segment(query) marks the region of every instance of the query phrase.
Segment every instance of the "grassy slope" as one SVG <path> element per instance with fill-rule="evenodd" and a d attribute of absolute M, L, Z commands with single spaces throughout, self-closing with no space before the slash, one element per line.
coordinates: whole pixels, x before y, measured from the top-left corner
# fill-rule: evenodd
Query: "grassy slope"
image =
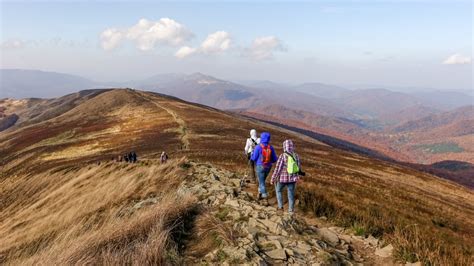
<path fill-rule="evenodd" d="M 39 223 L 61 235 L 71 231 L 77 220 L 55 227 L 49 221 L 62 220 L 64 213 L 79 213 L 87 203 L 93 217 L 103 213 L 112 213 L 126 201 L 109 199 L 110 205 L 101 205 L 102 201 L 90 200 L 94 190 L 83 190 L 62 199 L 49 200 L 49 205 L 37 205 L 60 192 L 62 184 L 67 181 L 63 171 L 56 175 L 47 173 L 51 168 L 67 170 L 73 167 L 80 167 L 87 162 L 106 161 L 126 151 L 136 150 L 140 157 L 154 158 L 164 149 L 176 159 L 184 155 L 193 160 L 204 161 L 239 172 L 244 172 L 244 164 L 242 155 L 244 140 L 250 128 L 272 132 L 272 140 L 279 154 L 284 138 L 292 138 L 303 160 L 303 165 L 308 175 L 299 188 L 299 196 L 304 210 L 319 215 L 325 215 L 344 225 L 362 227 L 366 233 L 383 234 L 397 245 L 400 257 L 411 260 L 422 259 L 428 262 L 467 264 L 472 257 L 474 242 L 474 196 L 472 191 L 435 177 L 380 161 L 341 151 L 288 131 L 202 106 L 189 104 L 172 98 L 126 90 L 116 90 L 100 94 L 59 117 L 0 135 L 0 147 L 6 155 L 0 162 L 2 173 L 0 177 L 0 244 L 0 253 L 14 254 L 21 253 L 21 258 L 35 256 L 36 250 L 29 251 L 21 248 L 22 244 L 28 247 L 47 236 L 48 230 L 27 231 L 20 223 L 34 216 L 34 224 Z M 140 195 L 147 189 L 131 180 L 124 186 L 111 186 L 120 174 L 113 170 L 109 176 L 90 184 L 90 188 L 101 190 L 100 195 L 118 193 L 132 193 L 122 197 L 129 199 L 135 194 Z M 111 220 L 107 219 L 90 222 L 109 226 Z M 54 240 L 54 247 L 59 249 L 62 240 Z M 27 238 L 21 238 L 22 232 L 30 232 Z M 70 207 L 61 209 L 62 204 Z"/>
<path fill-rule="evenodd" d="M 27 182 L 30 190 L 36 190 L 33 197 L 16 196 L 17 200 L 2 210 L 0 218 L 0 230 L 2 237 L 0 243 L 0 261 L 12 264 L 25 264 L 32 265 L 40 262 L 45 265 L 72 263 L 114 264 L 119 263 L 134 263 L 138 265 L 162 263 L 168 260 L 169 256 L 177 257 L 177 247 L 171 236 L 176 223 L 181 223 L 196 204 L 196 199 L 191 195 L 174 190 L 186 175 L 186 170 L 179 167 L 179 161 L 161 167 L 156 160 L 151 166 L 142 163 L 133 165 L 108 163 L 99 166 L 94 164 L 76 169 L 61 170 L 51 174 L 39 174 L 31 177 Z M 158 201 L 154 208 L 149 208 L 145 203 L 139 209 L 137 203 L 146 199 Z M 2 188 L 2 195 L 6 191 L 14 191 L 13 186 L 18 185 L 14 183 Z"/>

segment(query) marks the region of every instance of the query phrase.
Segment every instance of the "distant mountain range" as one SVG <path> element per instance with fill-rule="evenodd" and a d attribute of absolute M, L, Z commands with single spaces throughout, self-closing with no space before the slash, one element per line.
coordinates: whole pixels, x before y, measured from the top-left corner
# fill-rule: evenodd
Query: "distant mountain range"
<path fill-rule="evenodd" d="M 82 77 L 68 74 L 42 71 L 32 70 L 10 69 L 2 69 L 0 72 L 0 98 L 51 98 L 74 92 L 79 90 L 90 89 L 99 86 L 99 83 L 90 80 Z"/>
<path fill-rule="evenodd" d="M 1 69 L 0 74 L 0 98 L 26 98 L 39 97 L 44 98 L 60 96 L 70 92 L 85 89 L 119 87 L 131 87 L 141 89 L 146 89 L 168 94 L 192 101 L 223 109 L 249 108 L 276 103 L 297 106 L 302 109 L 324 115 L 340 115 L 369 118 L 377 118 L 419 106 L 444 111 L 473 104 L 473 96 L 467 92 L 455 91 L 414 91 L 410 93 L 403 93 L 381 88 L 375 89 L 350 90 L 343 87 L 320 83 L 305 83 L 298 85 L 281 84 L 270 81 L 249 81 L 233 82 L 198 73 L 188 75 L 172 73 L 156 75 L 146 79 L 123 82 L 97 82 L 78 76 L 59 73 L 32 70 L 10 69 Z"/>
<path fill-rule="evenodd" d="M 110 87 L 128 87 L 162 93 L 193 102 L 225 110 L 232 110 L 247 115 L 307 129 L 337 137 L 374 149 L 392 158 L 419 163 L 432 163 L 447 160 L 459 160 L 474 163 L 472 142 L 474 134 L 473 129 L 472 109 L 473 97 L 468 93 L 456 91 L 425 91 L 399 92 L 381 88 L 355 90 L 322 83 L 306 83 L 298 85 L 282 84 L 266 80 L 243 81 L 233 82 L 198 73 L 188 75 L 172 73 L 156 75 L 145 79 L 126 82 L 96 82 L 77 76 L 48 72 L 28 70 L 1 70 L 1 83 L 0 98 L 11 98 L 52 97 L 83 89 Z M 0 103 L 2 120 L 0 130 L 10 127 L 13 123 L 21 123 L 24 116 L 31 120 L 35 113 L 16 115 L 20 114 L 7 99 Z M 78 102 L 73 99 L 69 101 L 61 101 L 65 110 Z M 42 100 L 41 109 L 56 103 Z M 35 99 L 29 99 L 21 104 L 26 105 Z"/>

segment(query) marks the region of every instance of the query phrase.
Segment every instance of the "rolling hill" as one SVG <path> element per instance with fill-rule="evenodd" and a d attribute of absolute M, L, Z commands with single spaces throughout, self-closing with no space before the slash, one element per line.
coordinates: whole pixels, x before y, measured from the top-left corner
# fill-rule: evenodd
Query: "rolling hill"
<path fill-rule="evenodd" d="M 250 224 L 261 218 L 228 217 L 229 210 L 222 207 L 244 208 L 242 204 L 231 201 L 237 192 L 225 186 L 226 193 L 221 200 L 218 194 L 210 196 L 208 192 L 218 188 L 210 180 L 224 179 L 224 171 L 230 176 L 243 176 L 246 167 L 242 153 L 244 141 L 250 128 L 272 132 L 272 142 L 280 154 L 282 141 L 289 138 L 294 140 L 307 175 L 298 188 L 298 216 L 301 220 L 321 217 L 363 236 L 375 235 L 394 246 L 394 257 L 401 261 L 420 261 L 433 264 L 468 264 L 473 260 L 474 232 L 474 194 L 471 190 L 451 182 L 409 168 L 334 148 L 302 134 L 245 117 L 160 94 L 127 89 L 114 89 L 101 91 L 82 92 L 66 96 L 61 100 L 74 99 L 74 105 L 56 104 L 39 113 L 38 119 L 27 120 L 0 133 L 0 147 L 3 155 L 0 162 L 0 262 L 8 264 L 61 263 L 112 263 L 120 261 L 140 261 L 144 263 L 199 263 L 207 253 L 215 250 L 215 258 L 227 259 L 223 247 L 242 237 L 239 225 Z M 140 164 L 130 165 L 114 161 L 119 155 L 132 150 L 138 153 Z M 175 160 L 168 165 L 158 165 L 156 159 L 163 149 Z M 256 255 L 264 256 L 266 246 L 259 244 Z M 22 111 L 27 114 L 37 107 L 33 104 Z M 216 204 L 201 205 L 208 200 Z M 217 232 L 212 235 L 205 227 Z"/>

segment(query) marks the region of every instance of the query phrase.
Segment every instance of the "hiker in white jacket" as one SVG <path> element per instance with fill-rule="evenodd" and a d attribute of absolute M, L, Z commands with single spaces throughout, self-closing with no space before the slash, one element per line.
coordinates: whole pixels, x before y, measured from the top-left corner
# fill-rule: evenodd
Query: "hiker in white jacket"
<path fill-rule="evenodd" d="M 253 162 L 250 158 L 255 147 L 256 146 L 260 144 L 260 138 L 257 137 L 257 132 L 255 129 L 251 129 L 253 130 L 250 130 L 250 138 L 247 138 L 245 148 L 244 150 L 247 157 L 249 168 L 249 174 L 252 183 L 256 182 L 255 166 L 255 162 Z"/>

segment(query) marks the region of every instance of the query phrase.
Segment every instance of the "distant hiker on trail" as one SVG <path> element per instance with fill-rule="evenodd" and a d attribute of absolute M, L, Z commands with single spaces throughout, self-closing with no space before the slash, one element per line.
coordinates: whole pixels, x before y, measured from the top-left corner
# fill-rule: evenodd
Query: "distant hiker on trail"
<path fill-rule="evenodd" d="M 132 163 L 133 161 L 133 157 L 132 152 L 129 152 L 128 157 L 128 162 Z"/>
<path fill-rule="evenodd" d="M 278 210 L 283 210 L 283 206 L 282 191 L 285 186 L 287 187 L 288 199 L 288 211 L 291 216 L 294 211 L 295 193 L 296 183 L 300 178 L 300 174 L 303 175 L 305 174 L 301 171 L 301 166 L 300 159 L 298 155 L 294 150 L 294 145 L 292 141 L 288 139 L 283 142 L 283 149 L 284 153 L 280 155 L 276 164 L 271 180 L 271 184 L 275 184 L 275 189 L 277 197 L 278 205 Z"/>
<path fill-rule="evenodd" d="M 264 205 L 268 205 L 267 198 L 268 194 L 267 193 L 265 183 L 267 177 L 271 169 L 273 163 L 277 161 L 277 156 L 275 151 L 273 147 L 269 144 L 271 136 L 269 132 L 263 132 L 260 137 L 260 144 L 256 146 L 252 154 L 251 160 L 257 164 L 256 171 L 257 175 L 259 184 L 258 193 L 258 199 L 264 199 Z"/>
<path fill-rule="evenodd" d="M 131 153 L 132 157 L 131 158 L 133 163 L 136 163 L 137 161 L 137 155 L 134 151 Z"/>
<path fill-rule="evenodd" d="M 164 162 L 165 164 L 168 158 L 168 156 L 166 152 L 164 151 L 161 153 L 160 160 L 163 165 Z"/>
<path fill-rule="evenodd" d="M 129 158 L 127 153 L 125 153 L 123 157 L 123 158 L 125 162 L 129 162 Z"/>
<path fill-rule="evenodd" d="M 252 153 L 256 146 L 260 144 L 260 138 L 257 137 L 257 132 L 255 129 L 251 129 L 250 132 L 250 138 L 247 138 L 246 143 L 244 150 L 245 154 L 247 157 L 249 169 L 250 179 L 251 182 L 254 183 L 256 182 L 255 166 L 255 162 L 251 160 L 251 157 Z"/>

